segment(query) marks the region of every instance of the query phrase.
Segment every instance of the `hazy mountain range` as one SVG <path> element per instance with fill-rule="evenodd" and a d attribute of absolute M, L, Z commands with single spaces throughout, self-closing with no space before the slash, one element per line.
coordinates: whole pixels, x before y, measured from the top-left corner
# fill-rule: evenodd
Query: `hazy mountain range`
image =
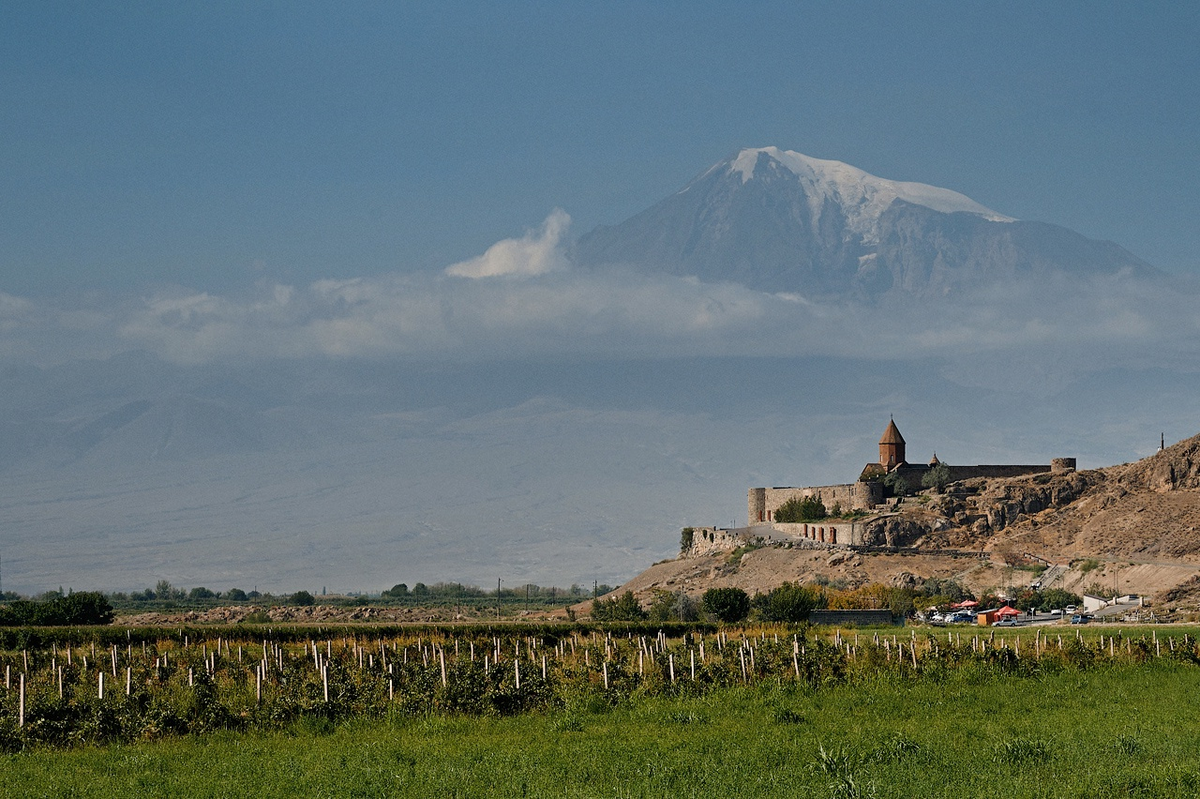
<path fill-rule="evenodd" d="M 3 589 L 142 588 L 164 578 L 178 585 L 269 590 L 380 590 L 398 582 L 617 583 L 675 551 L 682 525 L 743 522 L 747 486 L 846 481 L 871 457 L 889 414 L 895 414 L 914 458 L 936 454 L 946 462 L 1039 462 L 1067 454 L 1086 468 L 1129 460 L 1198 431 L 1200 322 L 1191 285 L 1160 273 L 1122 249 L 1045 223 L 1014 220 L 947 189 L 880 179 L 844 164 L 766 147 L 741 151 L 645 212 L 572 241 L 567 214 L 556 210 L 541 227 L 437 274 L 396 274 L 294 286 L 259 284 L 239 295 L 218 296 L 181 287 L 118 297 L 73 297 L 51 302 L 0 294 L 0 552 Z"/>

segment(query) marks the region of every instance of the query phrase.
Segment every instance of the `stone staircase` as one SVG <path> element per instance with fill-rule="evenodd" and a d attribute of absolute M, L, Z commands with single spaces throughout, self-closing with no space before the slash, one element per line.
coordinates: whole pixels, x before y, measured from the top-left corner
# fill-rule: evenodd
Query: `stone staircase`
<path fill-rule="evenodd" d="M 1039 584 L 1041 589 L 1046 589 L 1052 587 L 1055 581 L 1061 580 L 1061 579 L 1069 569 L 1069 565 L 1058 564 L 1052 565 L 1043 572 L 1038 578 L 1036 582 Z"/>

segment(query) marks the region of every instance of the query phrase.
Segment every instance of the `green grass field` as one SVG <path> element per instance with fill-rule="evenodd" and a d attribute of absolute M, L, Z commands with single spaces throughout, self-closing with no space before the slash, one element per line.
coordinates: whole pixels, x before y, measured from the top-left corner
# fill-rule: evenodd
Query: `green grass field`
<path fill-rule="evenodd" d="M 724 688 L 699 698 L 636 697 L 610 705 L 588 694 L 553 710 L 502 717 L 396 715 L 385 719 L 332 722 L 305 718 L 283 733 L 220 733 L 141 744 L 64 750 L 34 749 L 0 758 L 3 795 L 60 797 L 169 796 L 574 796 L 1053 797 L 1194 797 L 1200 794 L 1200 668 L 1166 659 L 1149 663 L 1117 665 L 1023 677 L 970 668 L 910 679 L 884 674 L 877 680 L 815 688 L 795 684 Z"/>

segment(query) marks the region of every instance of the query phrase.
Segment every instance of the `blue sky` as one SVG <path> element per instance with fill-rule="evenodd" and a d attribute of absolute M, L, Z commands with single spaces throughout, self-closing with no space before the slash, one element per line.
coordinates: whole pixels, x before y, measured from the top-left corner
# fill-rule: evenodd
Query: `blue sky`
<path fill-rule="evenodd" d="M 1200 6 L 1162 3 L 405 3 L 246 3 L 22 2 L 0 8 L 0 174 L 0 291 L 23 296 L 165 284 L 228 292 L 263 278 L 284 283 L 440 269 L 539 225 L 556 206 L 573 216 L 573 236 L 640 211 L 740 147 L 773 145 L 848 162 L 881 176 L 947 186 L 1011 216 L 1048 221 L 1119 243 L 1157 266 L 1184 273 L 1200 267 L 1200 150 Z"/>

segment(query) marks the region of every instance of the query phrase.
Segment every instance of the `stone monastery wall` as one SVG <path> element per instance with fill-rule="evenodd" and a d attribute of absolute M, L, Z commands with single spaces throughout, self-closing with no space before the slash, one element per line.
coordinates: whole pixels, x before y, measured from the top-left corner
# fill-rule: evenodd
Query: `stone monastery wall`
<path fill-rule="evenodd" d="M 849 484 L 809 487 L 750 488 L 748 494 L 748 524 L 772 523 L 774 513 L 782 504 L 794 498 L 818 497 L 828 511 L 838 504 L 844 510 L 868 509 L 883 502 L 883 486 L 876 482 L 858 482 Z"/>
<path fill-rule="evenodd" d="M 818 497 L 829 512 L 837 505 L 843 512 L 856 510 L 869 511 L 884 503 L 884 487 L 880 479 L 864 479 L 851 483 L 825 486 L 756 488 L 749 489 L 747 523 L 750 527 L 771 525 L 777 530 L 801 526 L 778 523 L 774 517 L 780 506 L 792 499 Z M 879 462 L 867 464 L 863 472 L 864 478 L 880 478 L 890 473 L 902 478 L 911 491 L 920 491 L 923 476 L 938 462 L 936 458 L 928 465 L 906 463 L 906 444 L 894 421 L 890 421 L 880 441 Z M 957 466 L 941 464 L 949 470 L 949 482 L 955 482 L 977 478 L 1009 478 L 1045 473 L 1063 474 L 1076 470 L 1075 458 L 1055 458 L 1049 464 L 1027 465 L 987 465 Z M 809 524 L 800 529 L 786 531 L 804 543 L 847 545 L 860 543 L 854 533 L 859 532 L 851 522 Z"/>

